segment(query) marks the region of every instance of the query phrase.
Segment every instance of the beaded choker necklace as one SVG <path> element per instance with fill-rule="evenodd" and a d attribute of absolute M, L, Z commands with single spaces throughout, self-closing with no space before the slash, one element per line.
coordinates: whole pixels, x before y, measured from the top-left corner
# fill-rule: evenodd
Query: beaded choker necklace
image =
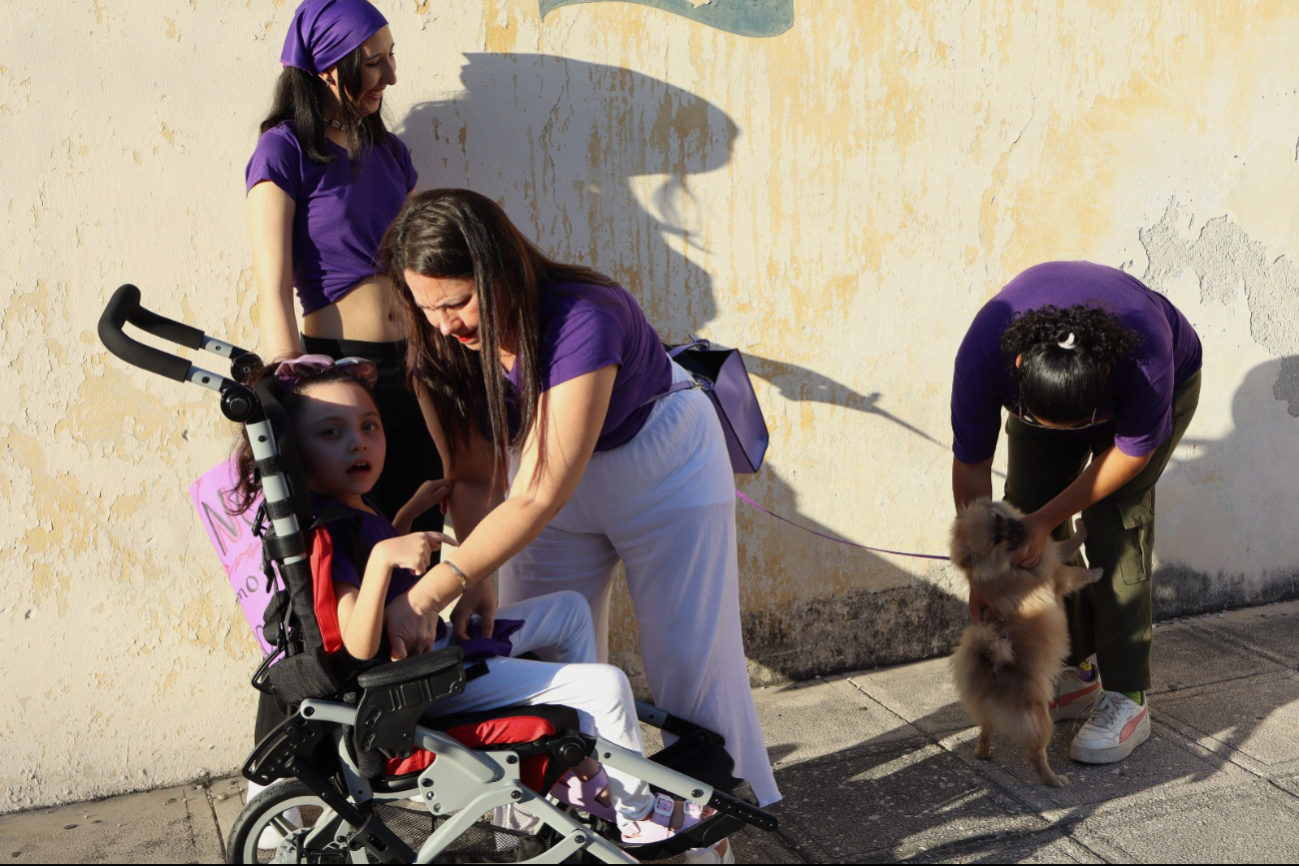
<path fill-rule="evenodd" d="M 327 119 L 331 126 L 342 131 L 352 131 L 356 126 L 355 124 L 350 125 L 342 123 L 332 118 L 327 118 Z"/>

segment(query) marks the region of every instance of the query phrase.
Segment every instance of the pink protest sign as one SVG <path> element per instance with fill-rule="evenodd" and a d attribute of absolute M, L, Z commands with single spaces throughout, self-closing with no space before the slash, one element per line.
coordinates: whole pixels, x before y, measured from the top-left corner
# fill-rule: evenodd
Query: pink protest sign
<path fill-rule="evenodd" d="M 231 515 L 228 509 L 234 502 L 232 491 L 236 487 L 237 472 L 232 458 L 211 469 L 192 484 L 189 493 L 205 529 L 227 574 L 245 615 L 264 653 L 269 654 L 273 648 L 263 639 L 263 614 L 270 599 L 262 566 L 262 543 L 253 532 L 254 515 L 261 501 L 259 496 L 252 507 L 242 515 Z"/>

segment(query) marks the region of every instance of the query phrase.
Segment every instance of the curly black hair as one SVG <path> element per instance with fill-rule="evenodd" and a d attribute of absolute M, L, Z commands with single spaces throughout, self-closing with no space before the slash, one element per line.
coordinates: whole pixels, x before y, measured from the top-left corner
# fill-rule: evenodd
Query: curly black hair
<path fill-rule="evenodd" d="M 1067 426 L 1084 423 L 1093 417 L 1106 392 L 1113 364 L 1131 353 L 1141 342 L 1141 335 L 1123 323 L 1119 317 L 1099 307 L 1078 305 L 1062 308 L 1049 305 L 1016 315 L 1001 337 L 1001 349 L 1012 365 L 1012 373 L 1019 390 L 1022 410 L 1036 418 Z"/>

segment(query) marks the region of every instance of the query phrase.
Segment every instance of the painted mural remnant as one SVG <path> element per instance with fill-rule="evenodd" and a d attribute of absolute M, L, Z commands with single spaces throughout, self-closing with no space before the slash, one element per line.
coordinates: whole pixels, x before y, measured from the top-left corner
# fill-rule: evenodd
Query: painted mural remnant
<path fill-rule="evenodd" d="M 267 655 L 273 650 L 263 637 L 263 616 L 270 598 L 262 566 L 262 543 L 253 531 L 253 518 L 260 504 L 260 495 L 248 511 L 240 515 L 229 514 L 234 502 L 233 493 L 236 486 L 237 472 L 235 461 L 230 459 L 212 468 L 190 486 L 189 495 L 218 556 L 250 626 L 263 652 Z"/>
<path fill-rule="evenodd" d="M 794 18 L 794 0 L 539 0 L 542 19 L 553 10 L 566 6 L 598 2 L 632 2 L 668 11 L 717 29 L 748 37 L 773 37 L 785 32 L 792 27 Z"/>

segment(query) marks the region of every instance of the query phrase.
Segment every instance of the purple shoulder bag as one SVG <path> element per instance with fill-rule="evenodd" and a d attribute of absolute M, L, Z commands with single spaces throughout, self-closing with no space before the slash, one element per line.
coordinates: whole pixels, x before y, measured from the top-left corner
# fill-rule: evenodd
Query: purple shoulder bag
<path fill-rule="evenodd" d="M 762 465 L 770 436 L 739 349 L 712 346 L 708 340 L 696 339 L 689 343 L 674 347 L 665 345 L 668 355 L 692 375 L 694 382 L 676 382 L 670 389 L 646 402 L 652 402 L 682 390 L 696 389 L 703 390 L 714 405 L 723 430 L 733 471 L 738 474 L 756 473 Z"/>

